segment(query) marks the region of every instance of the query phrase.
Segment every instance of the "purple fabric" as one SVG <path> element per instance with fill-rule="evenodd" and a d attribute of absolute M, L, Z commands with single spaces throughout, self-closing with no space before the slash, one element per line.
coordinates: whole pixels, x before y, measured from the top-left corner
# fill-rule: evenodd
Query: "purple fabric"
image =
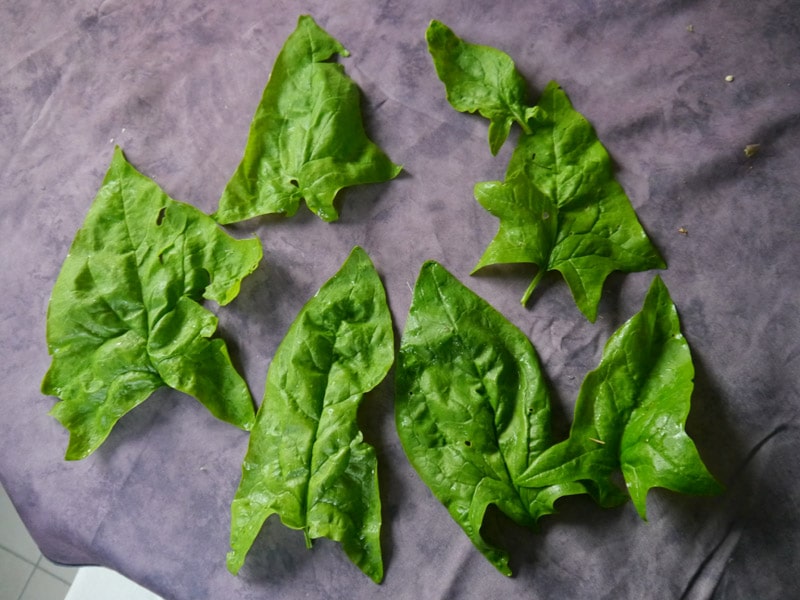
<path fill-rule="evenodd" d="M 469 1 L 419 0 L 264 2 L 1 0 L 0 13 L 0 182 L 3 308 L 0 333 L 3 391 L 0 395 L 0 478 L 46 557 L 59 563 L 107 565 L 169 599 L 442 598 L 787 598 L 800 596 L 800 485 L 798 476 L 800 381 L 800 1 Z M 214 419 L 196 400 L 163 389 L 124 418 L 96 454 L 75 464 L 63 461 L 68 433 L 49 415 L 54 399 L 40 394 L 39 383 L 49 364 L 44 333 L 48 294 L 118 143 L 136 167 L 156 180 L 171 196 L 211 212 L 242 154 L 250 121 L 276 55 L 301 13 L 309 13 L 351 51 L 345 70 L 361 86 L 367 131 L 405 171 L 395 182 L 349 189 L 340 196 L 341 221 L 328 225 L 303 209 L 292 219 L 267 217 L 230 228 L 235 235 L 258 235 L 264 244 L 265 264 L 243 284 L 240 298 L 216 312 L 236 363 L 259 400 L 271 355 L 303 302 L 335 272 L 355 243 L 367 249 L 384 279 L 398 332 L 402 331 L 418 269 L 426 259 L 436 259 L 521 328 L 538 350 L 555 393 L 557 428 L 565 432 L 581 379 L 596 365 L 609 334 L 638 309 L 654 273 L 614 274 L 606 285 L 596 325 L 585 321 L 560 277 L 546 277 L 527 309 L 518 300 L 535 270 L 522 265 L 468 275 L 496 231 L 497 221 L 472 199 L 474 182 L 502 178 L 514 139 L 494 158 L 488 152 L 486 120 L 456 112 L 448 105 L 426 49 L 423 32 L 431 18 L 441 19 L 467 40 L 501 48 L 513 57 L 535 96 L 552 78 L 559 81 L 606 145 L 641 221 L 670 266 L 662 275 L 680 312 L 698 372 L 688 429 L 709 467 L 728 487 L 719 498 L 693 498 L 656 490 L 648 498 L 649 522 L 640 521 L 631 504 L 603 511 L 584 498 L 565 499 L 536 533 L 492 513 L 485 528 L 488 537 L 510 551 L 515 577 L 503 578 L 476 550 L 411 468 L 399 443 L 392 418 L 392 376 L 364 401 L 361 416 L 366 439 L 377 447 L 383 500 L 386 580 L 378 587 L 350 563 L 337 543 L 322 540 L 306 551 L 301 534 L 269 519 L 238 578 L 225 571 L 230 507 L 248 435 Z M 761 152 L 748 158 L 743 148 L 757 142 Z"/>

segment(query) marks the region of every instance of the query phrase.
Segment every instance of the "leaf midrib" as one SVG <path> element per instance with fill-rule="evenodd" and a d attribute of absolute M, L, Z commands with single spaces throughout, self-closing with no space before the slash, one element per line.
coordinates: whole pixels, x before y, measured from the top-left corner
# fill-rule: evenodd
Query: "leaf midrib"
<path fill-rule="evenodd" d="M 444 297 L 438 280 L 434 277 L 434 283 L 438 298 L 450 323 L 452 331 L 459 339 L 464 344 L 466 341 L 461 334 L 457 325 L 457 321 L 451 313 Z M 508 462 L 499 440 L 496 427 L 493 427 L 494 439 L 498 452 L 502 458 L 503 467 L 506 477 L 506 481 L 515 491 L 522 505 L 525 505 L 519 492 L 519 488 L 512 477 L 508 467 Z M 492 422 L 495 423 L 496 413 L 491 402 L 487 402 L 492 413 Z M 526 430 L 526 447 L 528 447 L 530 442 L 527 427 Z"/>

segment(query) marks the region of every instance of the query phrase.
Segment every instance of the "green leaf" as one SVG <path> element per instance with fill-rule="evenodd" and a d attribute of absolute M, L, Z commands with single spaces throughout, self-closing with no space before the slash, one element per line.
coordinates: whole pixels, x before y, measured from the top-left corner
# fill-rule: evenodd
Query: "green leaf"
<path fill-rule="evenodd" d="M 303 530 L 309 545 L 312 538 L 325 537 L 341 542 L 349 558 L 374 581 L 380 582 L 383 576 L 380 542 L 381 508 L 377 476 L 377 463 L 374 449 L 364 441 L 355 417 L 363 395 L 382 381 L 395 359 L 392 324 L 382 283 L 367 254 L 357 246 L 343 266 L 302 309 L 277 350 L 268 371 L 265 392 L 244 462 L 241 481 L 232 505 L 231 550 L 227 562 L 230 571 L 237 573 L 265 520 L 276 512 L 287 527 Z"/>
<path fill-rule="evenodd" d="M 435 262 L 427 262 L 419 275 L 400 348 L 397 368 L 396 421 L 399 438 L 413 467 L 478 549 L 503 573 L 510 574 L 507 553 L 488 544 L 480 534 L 486 510 L 491 503 L 520 525 L 534 525 L 540 517 L 554 512 L 554 503 L 563 496 L 587 493 L 604 507 L 617 505 L 627 497 L 611 481 L 611 474 L 621 468 L 636 508 L 643 517 L 646 492 L 655 485 L 690 494 L 715 494 L 721 488 L 706 469 L 683 427 L 689 410 L 693 371 L 687 344 L 681 334 L 675 308 L 661 279 L 656 278 L 642 310 L 610 338 L 601 365 L 586 377 L 578 399 L 575 420 L 568 441 L 552 444 L 548 390 L 532 345 L 519 330 Z"/>
<path fill-rule="evenodd" d="M 42 383 L 43 392 L 60 398 L 50 413 L 71 432 L 66 459 L 80 459 L 90 455 L 106 438 L 117 420 L 165 384 L 195 397 L 219 418 L 248 430 L 254 422 L 253 402 L 246 385 L 232 365 L 224 341 L 213 338 L 218 319 L 199 304 L 203 297 L 224 305 L 237 296 L 241 280 L 255 269 L 263 255 L 259 240 L 235 240 L 223 232 L 212 219 L 192 206 L 172 200 L 150 179 L 137 172 L 117 147 L 110 168 L 81 229 L 76 235 L 53 290 L 47 314 L 47 343 L 53 361 Z"/>
<path fill-rule="evenodd" d="M 427 44 L 439 79 L 444 83 L 448 101 L 457 111 L 473 113 L 477 112 L 489 120 L 489 142 L 491 153 L 495 155 L 506 140 L 513 122 L 517 122 L 529 134 L 526 84 L 508 55 L 494 48 L 465 42 L 443 23 L 433 20 L 426 31 Z"/>
<path fill-rule="evenodd" d="M 607 342 L 601 362 L 584 380 L 576 403 L 575 414 L 569 438 L 539 455 L 518 480 L 520 484 L 538 486 L 571 481 L 590 481 L 600 492 L 612 492 L 611 474 L 621 469 L 634 504 L 643 519 L 646 515 L 645 500 L 649 489 L 659 487 L 690 494 L 716 494 L 722 488 L 706 469 L 684 427 L 689 412 L 694 373 L 689 347 L 681 332 L 676 309 L 662 280 L 656 276 L 646 297 L 642 310 L 623 325 Z"/>
<path fill-rule="evenodd" d="M 537 276 L 522 298 L 523 304 L 527 302 L 535 286 L 546 271 L 556 270 L 562 273 L 579 308 L 591 322 L 595 320 L 604 281 L 612 271 L 632 272 L 665 267 L 664 262 L 642 228 L 625 192 L 614 178 L 611 160 L 588 121 L 575 110 L 564 92 L 555 82 L 550 82 L 533 112 L 534 132 L 521 135 L 503 182 L 485 182 L 475 185 L 475 196 L 479 203 L 501 221 L 499 230 L 476 266 L 475 271 L 494 263 L 534 263 L 540 268 Z"/>
<path fill-rule="evenodd" d="M 407 456 L 424 481 L 479 550 L 504 574 L 510 575 L 507 553 L 488 544 L 480 534 L 487 507 L 492 503 L 519 524 L 534 525 L 539 517 L 554 512 L 553 503 L 562 496 L 586 492 L 579 481 L 537 488 L 519 486 L 515 481 L 527 470 L 532 460 L 551 445 L 549 396 L 534 348 L 523 334 L 483 300 L 462 285 L 438 263 L 428 262 L 423 266 L 416 285 L 398 357 L 396 407 L 397 430 Z"/>
<path fill-rule="evenodd" d="M 339 218 L 333 202 L 340 189 L 353 185 L 381 182 L 394 178 L 401 170 L 366 136 L 360 110 L 360 93 L 355 83 L 345 75 L 342 65 L 328 61 L 336 54 L 349 55 L 344 47 L 317 25 L 310 16 L 300 16 L 296 30 L 289 37 L 278 56 L 251 125 L 243 159 L 225 189 L 214 217 L 221 223 L 231 223 L 270 213 L 294 214 L 303 198 L 310 210 L 327 222 Z"/>

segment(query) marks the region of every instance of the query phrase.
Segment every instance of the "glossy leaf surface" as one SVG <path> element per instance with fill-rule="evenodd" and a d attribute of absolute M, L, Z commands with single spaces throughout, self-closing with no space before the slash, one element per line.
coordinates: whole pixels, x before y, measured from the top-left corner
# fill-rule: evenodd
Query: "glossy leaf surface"
<path fill-rule="evenodd" d="M 263 402 L 260 408 L 244 462 L 241 481 L 232 506 L 231 551 L 228 556 L 228 568 L 235 574 L 243 564 L 247 553 L 266 519 L 276 513 L 287 527 L 303 530 L 309 545 L 312 538 L 325 537 L 341 542 L 349 558 L 377 583 L 384 577 L 380 545 L 381 505 L 378 491 L 377 464 L 374 448 L 364 442 L 355 417 L 363 395 L 383 380 L 395 358 L 392 323 L 381 281 L 365 251 L 356 247 L 339 272 L 303 307 L 276 352 L 268 372 Z"/>
<path fill-rule="evenodd" d="M 478 113 L 490 120 L 489 133 L 489 143 L 492 154 L 496 154 L 507 138 L 513 123 L 517 122 L 524 131 L 529 131 L 526 83 L 517 70 L 511 58 L 505 53 L 492 47 L 469 43 L 462 40 L 449 28 L 441 22 L 433 20 L 425 33 L 428 46 L 438 76 L 444 84 L 448 101 L 459 112 Z"/>
<path fill-rule="evenodd" d="M 270 213 L 294 214 L 303 199 L 310 210 L 326 221 L 334 221 L 339 217 L 333 201 L 340 190 L 349 186 L 386 181 L 396 176 L 402 169 L 391 162 L 381 149 L 367 138 L 362 119 L 358 86 L 344 73 L 342 65 L 330 61 L 336 54 L 348 56 L 346 49 L 316 24 L 310 16 L 300 16 L 296 29 L 286 41 L 277 58 L 252 122 L 243 159 L 224 190 L 215 218 L 222 223 L 231 223 Z"/>
<path fill-rule="evenodd" d="M 263 254 L 259 240 L 236 240 L 225 234 L 211 218 L 189 205 L 172 200 L 153 181 L 135 170 L 117 147 L 108 172 L 81 229 L 77 233 L 52 292 L 47 314 L 47 343 L 53 360 L 42 384 L 43 392 L 61 398 L 51 412 L 70 432 L 67 459 L 85 458 L 105 440 L 116 421 L 164 385 L 194 396 L 216 416 L 247 430 L 253 425 L 255 412 L 248 388 L 231 363 L 224 341 L 213 337 L 218 319 L 199 304 L 203 297 L 224 305 L 237 296 L 241 280 L 256 268 Z"/>
<path fill-rule="evenodd" d="M 662 280 L 656 276 L 645 300 L 642 310 L 623 325 L 608 341 L 600 365 L 586 376 L 577 399 L 574 418 L 569 438 L 539 455 L 519 480 L 527 485 L 548 485 L 558 481 L 589 481 L 601 492 L 613 492 L 612 474 L 621 469 L 634 505 L 643 519 L 646 515 L 646 496 L 649 489 L 659 487 L 690 494 L 715 494 L 722 489 L 704 466 L 693 442 L 685 432 L 685 424 L 690 408 L 694 371 L 689 347 L 681 332 L 676 309 Z"/>
<path fill-rule="evenodd" d="M 642 310 L 610 338 L 602 364 L 585 378 L 578 401 L 570 440 L 554 444 L 550 435 L 549 394 L 534 351 L 525 335 L 439 265 L 431 261 L 421 268 L 400 348 L 397 367 L 396 426 L 406 454 L 420 476 L 476 546 L 503 573 L 510 574 L 507 553 L 488 544 L 480 532 L 487 507 L 492 503 L 520 525 L 533 525 L 542 516 L 554 512 L 554 502 L 562 496 L 588 493 L 602 506 L 615 506 L 627 497 L 609 478 L 621 468 L 637 510 L 644 516 L 645 495 L 652 486 L 693 494 L 711 494 L 721 490 L 704 466 L 684 427 L 689 408 L 693 372 L 689 350 L 679 330 L 676 311 L 661 280 L 656 278 Z"/>
<path fill-rule="evenodd" d="M 533 132 L 521 136 L 503 180 L 476 184 L 475 195 L 479 203 L 500 220 L 500 229 L 474 269 L 500 263 L 535 263 L 540 271 L 523 298 L 525 304 L 544 271 L 561 271 L 579 308 L 590 321 L 596 320 L 597 308 L 605 280 L 612 271 L 630 272 L 666 267 L 663 261 L 645 233 L 625 192 L 615 179 L 610 158 L 588 122 L 572 106 L 564 91 L 552 81 L 542 94 L 532 118 Z"/>
<path fill-rule="evenodd" d="M 426 484 L 477 547 L 501 572 L 510 576 L 507 553 L 489 544 L 480 532 L 487 506 L 494 504 L 517 523 L 533 526 L 539 517 L 553 512 L 553 503 L 561 496 L 585 492 L 581 483 L 570 482 L 539 489 L 519 486 L 515 480 L 527 470 L 532 460 L 550 446 L 550 407 L 548 393 L 535 351 L 525 335 L 437 263 L 425 263 L 418 278 L 398 357 L 396 407 L 397 430 L 407 456 Z"/>

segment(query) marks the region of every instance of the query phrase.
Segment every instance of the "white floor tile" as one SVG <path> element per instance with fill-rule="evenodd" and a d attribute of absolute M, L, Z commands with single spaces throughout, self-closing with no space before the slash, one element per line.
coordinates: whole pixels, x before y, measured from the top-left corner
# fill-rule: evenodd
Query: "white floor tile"
<path fill-rule="evenodd" d="M 25 527 L 4 489 L 0 485 L 0 547 L 9 550 L 30 562 L 35 564 L 39 559 L 40 551 Z"/>
<path fill-rule="evenodd" d="M 78 567 L 63 566 L 52 562 L 42 555 L 36 567 L 41 569 L 69 584 L 73 581 L 78 571 Z"/>
<path fill-rule="evenodd" d="M 36 569 L 25 588 L 23 593 L 18 600 L 63 600 L 68 592 L 69 588 L 69 584 L 40 569 Z"/>
<path fill-rule="evenodd" d="M 100 598 L 105 598 L 117 600 L 162 600 L 159 596 L 149 591 L 112 570 L 100 567 L 81 567 L 78 572 L 64 600 L 96 600 Z"/>
<path fill-rule="evenodd" d="M 34 565 L 27 562 L 15 555 L 3 549 L 0 549 L 0 600 L 18 600 L 34 569 Z"/>

